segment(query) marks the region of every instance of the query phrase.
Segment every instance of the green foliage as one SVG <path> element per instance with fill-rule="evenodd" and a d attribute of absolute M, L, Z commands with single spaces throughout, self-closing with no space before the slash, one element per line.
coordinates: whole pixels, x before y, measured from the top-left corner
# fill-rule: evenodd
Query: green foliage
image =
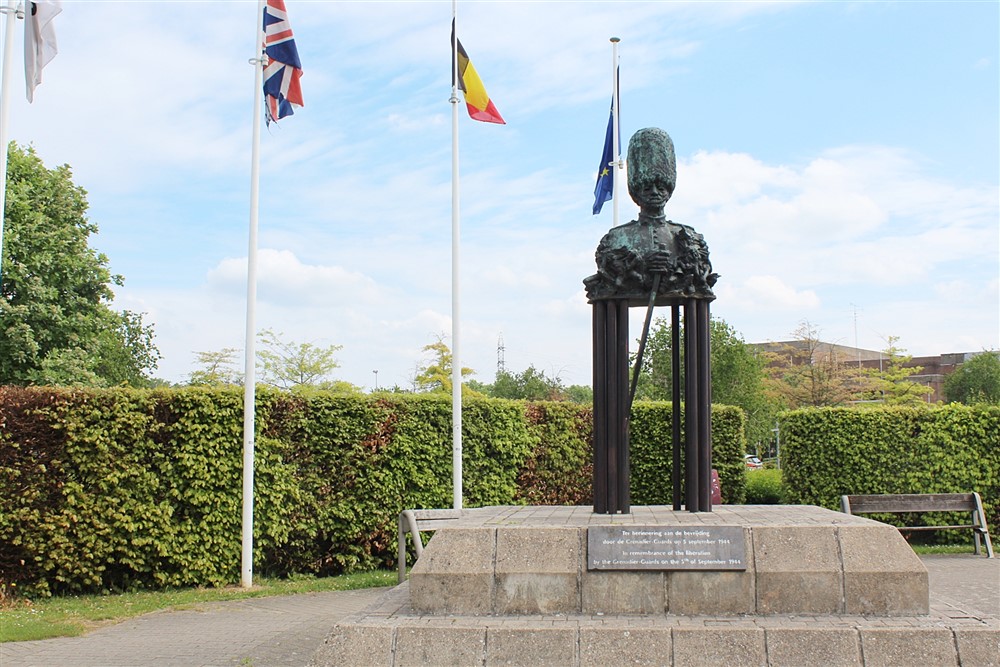
<path fill-rule="evenodd" d="M 531 432 L 534 446 L 518 475 L 519 489 L 516 497 L 518 501 L 533 505 L 586 505 L 592 502 L 593 458 L 592 434 L 593 422 L 592 409 L 566 403 L 539 403 L 526 404 L 526 417 L 531 426 Z"/>
<path fill-rule="evenodd" d="M 48 598 L 36 598 L 27 603 L 15 603 L 3 609 L 3 621 L 0 625 L 0 642 L 30 641 L 60 637 L 81 635 L 99 626 L 118 622 L 151 612 L 188 608 L 192 605 L 214 602 L 328 591 L 338 591 L 391 586 L 396 585 L 396 572 L 380 570 L 347 574 L 342 576 L 321 578 L 300 576 L 280 580 L 255 577 L 253 588 L 208 588 L 200 587 L 124 593 L 116 595 L 77 595 Z"/>
<path fill-rule="evenodd" d="M 16 588 L 30 593 L 108 591 L 200 585 L 221 586 L 239 579 L 242 481 L 242 391 L 238 388 L 187 387 L 163 390 L 0 388 L 0 546 L 0 591 Z M 451 400 L 442 395 L 307 393 L 260 390 L 256 398 L 254 570 L 262 576 L 329 575 L 394 563 L 397 515 L 405 508 L 452 507 Z M 463 506 L 532 503 L 590 504 L 592 410 L 578 404 L 470 398 L 463 403 Z M 638 403 L 634 410 L 632 433 L 634 503 L 670 503 L 669 404 Z M 735 407 L 713 409 L 713 442 L 726 502 L 739 502 L 743 496 L 743 414 Z"/>
<path fill-rule="evenodd" d="M 781 418 L 782 464 L 788 502 L 818 505 L 838 510 L 840 496 L 847 494 L 978 492 L 982 497 L 988 525 L 996 525 L 1000 518 L 1000 414 L 1000 407 L 949 405 L 933 407 L 891 407 L 863 410 L 841 408 L 805 409 L 783 414 Z M 876 517 L 901 525 L 924 521 L 929 525 L 941 525 L 949 520 L 947 516 L 926 514 L 918 517 Z"/>
<path fill-rule="evenodd" d="M 476 392 L 492 398 L 538 401 L 568 401 L 584 404 L 593 404 L 593 391 L 591 387 L 579 385 L 564 386 L 559 376 L 547 377 L 544 371 L 540 371 L 531 365 L 520 373 L 503 370 L 498 371 L 492 384 L 486 384 L 475 381 L 468 382 L 468 387 Z"/>
<path fill-rule="evenodd" d="M 98 227 L 87 219 L 86 191 L 72 183 L 72 174 L 68 164 L 49 170 L 31 148 L 22 148 L 12 141 L 9 147 L 0 301 L 0 383 L 21 385 L 110 386 L 124 383 L 134 386 L 145 386 L 150 372 L 155 369 L 160 356 L 154 344 L 152 326 L 143 323 L 141 314 L 111 310 L 112 285 L 122 285 L 123 278 L 108 271 L 108 258 L 89 247 L 88 240 Z"/>
<path fill-rule="evenodd" d="M 784 500 L 784 489 L 782 479 L 782 471 L 775 469 L 758 469 L 754 470 L 747 470 L 746 477 L 746 504 L 756 505 L 761 504 L 782 504 Z"/>
<path fill-rule="evenodd" d="M 201 367 L 189 374 L 189 384 L 195 386 L 243 386 L 243 373 L 237 367 L 237 357 L 239 350 L 235 348 L 225 348 L 218 351 L 196 352 L 197 362 Z"/>
<path fill-rule="evenodd" d="M 764 361 L 736 330 L 723 320 L 713 317 L 710 322 L 710 342 L 712 397 L 712 403 L 739 406 L 747 415 L 746 431 L 749 442 L 758 443 L 768 439 L 780 406 L 763 391 L 764 374 Z M 668 401 L 672 399 L 672 325 L 667 318 L 656 318 L 651 325 L 636 393 L 637 399 Z M 683 326 L 679 336 L 683 347 Z M 683 367 L 680 372 L 683 387 Z"/>
<path fill-rule="evenodd" d="M 807 321 L 803 321 L 793 334 L 796 340 L 779 352 L 768 354 L 768 379 L 766 383 L 767 390 L 785 407 L 790 408 L 840 406 L 862 397 L 869 386 L 866 375 L 839 355 L 836 348 L 823 343 L 819 337 L 820 331 Z"/>
<path fill-rule="evenodd" d="M 266 329 L 257 335 L 262 348 L 257 353 L 261 382 L 280 389 L 311 388 L 332 388 L 334 382 L 330 375 L 339 365 L 335 358 L 335 353 L 343 348 L 338 345 L 323 347 L 310 343 L 288 342 L 282 339 L 282 334 Z"/>
<path fill-rule="evenodd" d="M 119 313 L 111 313 L 108 326 L 103 329 L 97 341 L 97 357 L 95 372 L 108 386 L 125 385 L 136 387 L 152 386 L 148 373 L 157 367 L 161 356 L 154 342 L 153 325 L 144 323 L 142 314 L 126 310 Z"/>
<path fill-rule="evenodd" d="M 962 364 L 951 374 L 945 379 L 944 392 L 948 402 L 958 402 L 968 404 L 982 404 L 1000 405 L 1000 352 L 994 351 L 985 351 L 974 356 Z"/>
<path fill-rule="evenodd" d="M 520 373 L 512 373 L 508 371 L 498 371 L 493 385 L 489 395 L 496 398 L 531 400 L 559 400 L 562 395 L 562 382 L 557 378 L 550 378 L 546 376 L 544 371 L 539 371 L 532 365 Z"/>
<path fill-rule="evenodd" d="M 887 405 L 919 405 L 927 402 L 927 397 L 933 392 L 933 388 L 906 379 L 924 370 L 919 366 L 904 367 L 913 357 L 905 354 L 905 350 L 896 346 L 899 337 L 889 336 L 887 340 L 888 346 L 884 351 L 886 358 L 880 369 L 871 369 L 867 371 L 873 396 Z"/>
<path fill-rule="evenodd" d="M 397 432 L 405 416 L 394 413 L 394 406 L 386 400 L 362 400 L 344 395 L 318 393 L 310 396 L 284 395 L 276 398 L 268 420 L 260 427 L 270 442 L 283 442 L 284 458 L 293 468 L 293 477 L 300 493 L 297 503 L 284 509 L 290 529 L 285 540 L 263 550 L 262 572 L 275 575 L 296 571 L 324 575 L 359 569 L 368 569 L 376 560 L 372 553 L 384 555 L 394 532 L 391 528 L 401 492 L 398 467 L 411 463 L 394 459 Z M 428 436 L 433 439 L 434 426 L 428 423 Z M 407 440 L 401 435 L 398 445 L 405 449 Z M 254 521 L 267 520 L 266 515 Z"/>
<path fill-rule="evenodd" d="M 594 392 L 592 387 L 588 385 L 568 385 L 564 391 L 566 399 L 572 402 L 593 406 Z"/>
<path fill-rule="evenodd" d="M 672 409 L 670 403 L 654 402 L 634 403 L 630 425 L 631 449 L 631 483 L 632 503 L 638 505 L 672 505 Z M 744 432 L 746 420 L 743 410 L 732 406 L 712 406 L 712 440 L 713 458 L 712 467 L 718 471 L 723 502 L 729 504 L 743 503 L 745 490 L 744 459 L 746 441 Z M 683 443 L 684 435 L 682 409 L 681 426 L 681 456 L 682 466 L 685 459 Z"/>
<path fill-rule="evenodd" d="M 414 384 L 417 391 L 451 394 L 453 385 L 452 380 L 452 362 L 453 356 L 449 347 L 444 341 L 443 335 L 439 335 L 436 342 L 425 346 L 422 351 L 432 353 L 433 358 L 419 367 L 414 378 Z M 475 374 L 472 369 L 463 367 L 460 372 L 463 378 Z M 463 396 L 477 393 L 463 382 Z"/>

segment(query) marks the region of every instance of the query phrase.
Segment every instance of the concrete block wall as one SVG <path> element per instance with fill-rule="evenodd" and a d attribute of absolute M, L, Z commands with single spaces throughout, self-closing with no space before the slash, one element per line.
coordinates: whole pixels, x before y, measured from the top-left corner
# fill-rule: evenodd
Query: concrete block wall
<path fill-rule="evenodd" d="M 440 529 L 430 542 L 410 575 L 411 604 L 416 612 L 434 614 L 508 615 L 565 613 L 642 614 L 859 614 L 883 616 L 925 614 L 928 610 L 927 571 L 894 527 L 853 516 L 854 521 L 823 525 L 747 525 L 743 530 L 747 569 L 742 571 L 669 570 L 589 570 L 587 566 L 587 526 L 483 525 Z M 815 512 L 845 516 L 815 507 Z"/>

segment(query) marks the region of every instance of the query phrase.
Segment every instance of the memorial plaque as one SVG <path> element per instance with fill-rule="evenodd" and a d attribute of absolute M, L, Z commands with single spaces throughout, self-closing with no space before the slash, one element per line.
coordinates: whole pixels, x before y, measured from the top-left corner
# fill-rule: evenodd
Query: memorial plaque
<path fill-rule="evenodd" d="M 744 530 L 741 526 L 615 526 L 593 526 L 588 529 L 588 570 L 746 570 Z"/>

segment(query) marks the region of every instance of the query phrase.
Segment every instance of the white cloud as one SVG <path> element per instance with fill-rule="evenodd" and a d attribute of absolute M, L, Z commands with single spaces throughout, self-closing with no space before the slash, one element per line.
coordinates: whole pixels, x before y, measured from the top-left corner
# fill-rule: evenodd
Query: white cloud
<path fill-rule="evenodd" d="M 753 71 L 733 44 L 766 52 L 773 35 L 830 37 L 843 11 L 836 3 L 463 3 L 459 33 L 509 125 L 486 125 L 461 117 L 462 311 L 464 362 L 489 381 L 496 362 L 496 338 L 502 330 L 511 368 L 566 369 L 568 382 L 590 383 L 590 313 L 580 281 L 594 271 L 593 251 L 611 220 L 590 213 L 596 163 L 607 118 L 611 34 L 622 36 L 624 119 L 651 115 L 678 139 L 704 132 L 679 164 L 678 189 L 666 213 L 704 234 L 721 277 L 713 310 L 752 340 L 783 338 L 804 315 L 824 326 L 831 339 L 853 340 L 851 303 L 862 311 L 863 329 L 900 334 L 911 351 L 934 353 L 996 338 L 998 253 L 995 98 L 956 79 L 947 98 L 989 120 L 989 134 L 965 133 L 967 122 L 942 113 L 899 115 L 889 94 L 859 100 L 854 86 L 885 83 L 868 71 L 853 71 L 845 87 L 836 60 L 797 41 L 804 63 L 831 62 L 830 71 L 789 63 L 778 72 Z M 423 346 L 451 330 L 449 4 L 300 2 L 289 10 L 305 69 L 305 109 L 263 133 L 258 324 L 301 341 L 341 345 L 342 378 L 356 383 L 405 384 Z M 191 371 L 192 352 L 243 345 L 252 73 L 246 61 L 256 23 L 254 3 L 97 3 L 66 3 L 58 25 L 60 48 L 31 107 L 13 95 L 12 139 L 34 143 L 47 164 L 72 163 L 77 184 L 87 189 L 101 236 L 96 239 L 129 279 L 118 302 L 151 315 L 164 356 L 163 376 L 179 380 Z M 922 13 L 938 10 L 927 4 L 872 8 L 862 3 L 849 11 L 878 27 L 851 46 L 859 54 L 926 55 L 926 33 L 951 55 L 971 36 L 949 37 Z M 777 89 L 797 96 L 818 79 L 842 93 L 842 107 L 814 109 L 808 143 L 789 139 L 775 123 L 740 138 L 727 131 L 760 107 L 784 102 L 760 97 Z M 897 11 L 927 21 L 923 32 L 882 30 Z M 919 90 L 933 89 L 923 59 L 898 71 Z M 94 56 L 94 36 L 115 33 L 113 57 Z M 727 90 L 741 94 L 740 105 L 706 117 Z M 954 56 L 967 64 L 996 45 L 976 37 L 974 50 Z M 943 144 L 973 146 L 956 167 Z M 635 206 L 623 196 L 622 221 L 635 215 Z M 980 11 L 968 2 L 948 15 Z M 864 117 L 844 112 L 863 103 Z"/>
<path fill-rule="evenodd" d="M 346 270 L 338 266 L 305 265 L 289 250 L 260 249 L 258 253 L 257 272 L 257 284 L 258 300 L 286 308 L 326 306 L 337 305 L 359 300 L 370 301 L 379 301 L 383 298 L 373 280 L 360 273 Z M 208 287 L 229 294 L 245 294 L 247 274 L 247 258 L 225 259 L 207 274 Z"/>
<path fill-rule="evenodd" d="M 813 290 L 797 290 L 784 283 L 781 279 L 772 275 L 756 275 L 749 277 L 740 284 L 731 286 L 724 284 L 717 290 L 719 308 L 743 309 L 753 311 L 789 311 L 797 313 L 806 313 L 820 306 L 820 300 Z"/>
<path fill-rule="evenodd" d="M 769 165 L 746 154 L 702 153 L 692 158 L 685 183 L 699 195 L 676 206 L 687 219 L 670 211 L 679 222 L 691 222 L 706 235 L 720 279 L 713 314 L 734 324 L 748 340 L 783 339 L 804 317 L 817 322 L 830 340 L 852 343 L 850 302 L 859 304 L 871 326 L 884 333 L 909 334 L 902 342 L 922 354 L 989 345 L 989 336 L 954 327 L 963 320 L 980 332 L 997 319 L 995 277 L 991 297 L 974 288 L 974 275 L 961 269 L 974 263 L 996 267 L 997 228 L 990 210 L 990 188 L 955 187 L 922 174 L 918 164 L 890 151 L 873 151 L 879 179 L 857 151 L 837 149 L 797 167 Z M 551 173 L 506 180 L 503 173 L 469 178 L 475 204 L 464 209 L 470 222 L 463 236 L 463 363 L 475 369 L 479 380 L 490 381 L 496 360 L 496 338 L 502 333 L 507 344 L 509 367 L 559 368 L 568 383 L 589 383 L 590 311 L 579 282 L 593 271 L 593 251 L 608 219 L 587 219 L 584 229 L 559 212 L 564 194 Z M 445 220 L 435 234 L 396 224 L 397 234 L 351 235 L 331 244 L 316 243 L 315 229 L 307 237 L 277 235 L 296 250 L 267 248 L 260 252 L 259 327 L 284 331 L 294 339 L 344 345 L 342 370 L 348 380 L 365 385 L 378 367 L 381 385 L 407 385 L 423 346 L 450 332 L 450 261 Z M 228 327 L 232 337 L 216 348 L 239 345 L 241 296 L 245 283 L 246 259 L 226 259 L 208 273 L 205 288 L 186 297 L 199 305 L 188 314 Z M 402 213 L 407 198 L 429 186 L 418 173 L 391 188 Z M 923 201 L 922 215 L 939 217 L 932 227 L 913 221 L 908 191 Z M 952 311 L 944 322 L 934 319 L 941 308 L 920 294 L 941 294 Z M 707 195 L 716 179 L 724 185 L 716 205 Z M 210 305 L 229 298 L 221 319 Z M 828 229 L 844 216 L 854 221 L 836 230 Z M 843 285 L 850 288 L 850 297 L 836 296 Z M 533 210 L 552 221 L 540 224 Z"/>

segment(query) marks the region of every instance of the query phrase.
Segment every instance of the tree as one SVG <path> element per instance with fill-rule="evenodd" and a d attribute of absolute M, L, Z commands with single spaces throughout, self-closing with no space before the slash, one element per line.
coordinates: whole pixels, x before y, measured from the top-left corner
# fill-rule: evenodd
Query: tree
<path fill-rule="evenodd" d="M 420 392 L 441 392 L 449 394 L 453 391 L 452 372 L 453 356 L 449 347 L 444 341 L 444 335 L 438 335 L 437 342 L 424 346 L 423 351 L 432 353 L 433 359 L 417 367 L 414 379 L 415 389 Z M 461 371 L 462 378 L 475 374 L 472 369 L 463 367 Z M 476 390 L 463 383 L 463 395 Z"/>
<path fill-rule="evenodd" d="M 576 403 L 591 405 L 593 404 L 594 391 L 592 387 L 588 385 L 570 385 L 564 389 L 568 401 Z"/>
<path fill-rule="evenodd" d="M 747 431 L 748 441 L 752 443 L 767 440 L 779 405 L 769 399 L 764 389 L 764 361 L 751 346 L 747 345 L 740 334 L 723 319 L 712 317 L 709 326 L 712 399 L 713 403 L 739 406 L 746 412 L 748 419 Z M 651 326 L 636 392 L 636 399 L 659 400 L 672 400 L 672 324 L 665 318 L 657 318 Z M 681 367 L 680 371 L 682 387 L 684 371 Z M 683 329 L 680 342 L 683 348 Z"/>
<path fill-rule="evenodd" d="M 237 355 L 240 351 L 235 348 L 224 348 L 219 351 L 197 352 L 197 361 L 202 367 L 189 374 L 189 384 L 194 385 L 221 386 L 243 386 L 243 373 L 237 368 Z"/>
<path fill-rule="evenodd" d="M 257 353 L 261 382 L 282 389 L 304 388 L 335 389 L 354 388 L 350 384 L 334 381 L 330 375 L 339 365 L 334 356 L 343 347 L 338 345 L 322 347 L 309 343 L 286 342 L 281 339 L 282 334 L 268 329 L 260 332 L 258 338 L 262 347 Z"/>
<path fill-rule="evenodd" d="M 87 219 L 86 191 L 72 183 L 72 173 L 68 164 L 49 170 L 31 147 L 23 148 L 11 141 L 8 154 L 8 173 L 0 298 L 0 384 L 49 384 L 103 386 L 121 384 L 146 385 L 161 356 L 153 341 L 153 326 L 144 323 L 141 314 L 111 309 L 113 297 L 112 285 L 123 285 L 123 278 L 108 271 L 108 258 L 88 246 L 90 236 L 97 233 L 97 226 Z"/>
<path fill-rule="evenodd" d="M 593 388 L 585 385 L 574 385 L 564 386 L 559 375 L 551 378 L 531 365 L 522 372 L 498 371 L 492 384 L 487 384 L 473 380 L 468 381 L 467 385 L 470 389 L 490 397 L 518 400 L 541 401 L 566 401 L 584 404 L 593 404 Z"/>
<path fill-rule="evenodd" d="M 97 374 L 112 384 L 127 384 L 131 386 L 150 386 L 152 380 L 146 372 L 156 368 L 161 357 L 154 343 L 154 331 L 152 325 L 144 323 L 141 314 L 126 310 L 119 313 L 113 313 L 109 327 L 103 331 L 99 341 L 97 368 Z"/>
<path fill-rule="evenodd" d="M 985 351 L 974 356 L 960 365 L 956 370 L 945 379 L 944 386 L 944 393 L 947 401 L 974 404 L 982 403 L 996 405 L 1000 405 L 1000 351 Z"/>
<path fill-rule="evenodd" d="M 498 398 L 517 399 L 539 401 L 546 400 L 553 401 L 566 400 L 564 389 L 561 381 L 558 377 L 552 378 L 547 377 L 544 371 L 539 371 L 532 365 L 520 373 L 514 373 L 504 370 L 498 371 L 489 395 Z"/>
<path fill-rule="evenodd" d="M 822 342 L 819 338 L 820 331 L 805 319 L 793 334 L 795 341 L 778 352 L 768 354 L 767 388 L 786 408 L 840 406 L 859 398 L 868 386 L 866 376 L 839 354 L 836 347 Z"/>
<path fill-rule="evenodd" d="M 899 337 L 889 336 L 887 340 L 887 348 L 883 350 L 887 358 L 880 369 L 869 369 L 867 373 L 872 393 L 876 400 L 893 405 L 917 405 L 926 402 L 927 396 L 933 392 L 933 388 L 906 379 L 923 371 L 921 366 L 905 366 L 913 357 L 905 354 L 905 349 L 897 347 Z"/>
<path fill-rule="evenodd" d="M 256 366 L 261 383 L 286 390 L 316 389 L 353 392 L 360 391 L 355 386 L 343 381 L 334 380 L 330 375 L 339 365 L 334 356 L 343 346 L 321 347 L 311 343 L 285 342 L 281 334 L 268 329 L 258 333 L 258 341 L 262 347 L 257 352 Z M 189 374 L 189 383 L 193 385 L 244 385 L 243 373 L 238 367 L 236 358 L 239 351 L 235 348 L 225 348 L 219 351 L 197 352 L 197 361 L 202 367 Z"/>

